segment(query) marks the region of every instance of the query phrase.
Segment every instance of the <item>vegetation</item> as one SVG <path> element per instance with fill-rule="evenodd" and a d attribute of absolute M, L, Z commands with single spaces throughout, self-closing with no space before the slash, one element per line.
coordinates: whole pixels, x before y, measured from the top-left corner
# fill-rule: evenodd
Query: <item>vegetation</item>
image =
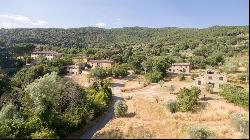
<path fill-rule="evenodd" d="M 233 114 L 231 120 L 233 127 L 238 131 L 242 132 L 245 137 L 249 137 L 249 118 L 241 114 L 235 113 L 237 114 Z"/>
<path fill-rule="evenodd" d="M 170 85 L 168 88 L 168 89 L 170 92 L 171 95 L 175 90 L 175 86 L 174 85 Z"/>
<path fill-rule="evenodd" d="M 185 77 L 183 73 L 179 73 L 178 76 L 180 81 L 186 80 L 185 79 Z"/>
<path fill-rule="evenodd" d="M 85 125 L 94 118 L 98 116 L 107 110 L 107 105 L 111 98 L 111 89 L 104 83 L 95 83 L 85 91 L 76 85 L 72 82 L 61 78 L 54 72 L 50 74 L 48 73 L 41 77 L 34 80 L 26 85 L 21 86 L 21 90 L 24 86 L 24 91 L 20 92 L 21 99 L 14 102 L 15 103 L 10 102 L 6 103 L 0 110 L 0 137 L 3 138 L 63 138 L 63 137 L 77 129 L 84 124 Z"/>
<path fill-rule="evenodd" d="M 124 77 L 128 75 L 127 74 L 128 69 L 126 65 L 120 65 L 118 66 L 117 66 L 105 69 L 100 67 L 94 68 L 96 69 L 91 70 L 91 74 L 90 72 L 91 77 L 92 77 L 96 79 L 102 80 L 108 77 L 111 77 L 112 76 L 116 78 L 120 77 Z"/>
<path fill-rule="evenodd" d="M 163 77 L 163 73 L 161 72 L 156 71 L 154 72 L 149 72 L 145 74 L 145 78 L 150 82 L 156 83 L 162 79 Z"/>
<path fill-rule="evenodd" d="M 128 69 L 134 70 L 135 74 L 142 74 L 149 82 L 158 82 L 167 76 L 166 70 L 170 67 L 171 63 L 186 62 L 190 62 L 192 68 L 206 68 L 207 66 L 217 68 L 222 66 L 224 71 L 229 73 L 233 73 L 237 71 L 238 63 L 234 58 L 240 55 L 246 55 L 249 51 L 249 26 L 214 26 L 205 29 L 181 28 L 154 28 L 132 27 L 116 29 L 104 29 L 92 27 L 73 29 L 41 29 L 0 29 L 0 138 L 62 138 L 77 129 L 81 126 L 86 125 L 92 120 L 106 111 L 112 96 L 109 82 L 103 80 L 108 77 L 126 77 Z M 71 57 L 84 54 L 93 59 L 109 59 L 114 61 L 120 65 L 109 69 L 98 68 L 90 72 L 91 76 L 96 79 L 90 87 L 86 89 L 82 89 L 73 82 L 60 77 L 64 72 L 64 66 L 72 64 Z M 179 111 L 190 111 L 197 102 L 200 90 L 196 88 L 189 89 L 181 89 L 177 98 L 177 102 L 171 103 L 172 112 L 176 111 L 177 106 Z M 244 90 L 234 86 L 228 85 L 222 87 L 220 95 L 230 102 L 246 108 L 248 107 L 248 94 Z M 52 50 L 64 53 L 62 58 L 49 61 L 45 59 L 32 60 L 29 56 L 32 51 L 40 51 L 42 50 Z M 125 113 L 127 109 L 125 104 L 119 103 L 118 109 Z M 249 81 L 247 68 L 246 76 L 238 77 L 242 82 L 244 78 Z M 25 66 L 26 62 L 34 64 L 34 66 Z M 170 92 L 174 91 L 174 87 L 170 87 Z M 183 80 L 184 75 L 180 75 L 180 80 Z"/>
<path fill-rule="evenodd" d="M 210 84 L 206 84 L 205 88 L 208 93 L 212 94 L 213 92 L 213 86 Z"/>
<path fill-rule="evenodd" d="M 177 101 L 171 100 L 169 100 L 166 105 L 166 107 L 169 112 L 174 113 L 178 111 L 179 109 Z"/>
<path fill-rule="evenodd" d="M 178 92 L 177 100 L 179 108 L 179 110 L 183 112 L 190 111 L 192 110 L 195 104 L 197 104 L 198 99 L 201 91 L 200 89 L 196 87 L 192 87 L 191 89 L 187 89 L 187 88 L 180 89 L 179 94 Z"/>
<path fill-rule="evenodd" d="M 125 116 L 127 112 L 128 107 L 125 102 L 126 101 L 119 100 L 115 103 L 114 110 L 115 116 L 120 117 Z"/>
<path fill-rule="evenodd" d="M 211 139 L 215 138 L 215 136 L 214 132 L 210 131 L 208 128 L 204 128 L 192 127 L 191 129 L 190 127 L 189 134 L 191 139 Z"/>
<path fill-rule="evenodd" d="M 234 103 L 234 104 L 242 107 L 247 108 L 249 107 L 249 96 L 247 92 L 243 89 L 239 87 L 235 86 L 231 84 L 225 84 L 220 87 L 220 91 L 219 94 L 225 99 L 229 102 Z"/>

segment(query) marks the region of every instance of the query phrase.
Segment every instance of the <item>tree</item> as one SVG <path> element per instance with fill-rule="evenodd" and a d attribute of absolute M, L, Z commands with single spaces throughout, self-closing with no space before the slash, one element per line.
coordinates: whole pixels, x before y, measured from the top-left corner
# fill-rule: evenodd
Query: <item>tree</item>
<path fill-rule="evenodd" d="M 180 110 L 180 111 L 184 112 L 189 111 L 191 111 L 193 107 L 197 102 L 201 91 L 200 89 L 196 87 L 192 87 L 191 89 L 187 89 L 187 88 L 180 89 L 180 90 L 177 96 L 177 100 Z"/>
<path fill-rule="evenodd" d="M 162 79 L 163 78 L 163 74 L 161 72 L 155 71 L 153 72 L 147 72 L 149 73 L 145 74 L 145 78 L 149 81 L 155 83 Z"/>
<path fill-rule="evenodd" d="M 9 90 L 9 87 L 10 81 L 8 77 L 1 69 L 0 67 L 0 97 Z"/>
<path fill-rule="evenodd" d="M 220 87 L 220 91 L 219 93 L 222 97 L 228 101 L 245 108 L 248 108 L 249 106 L 249 97 L 247 92 L 243 89 L 234 85 L 230 84 L 224 84 Z"/>
<path fill-rule="evenodd" d="M 115 110 L 114 109 L 115 115 L 115 116 L 119 117 L 124 116 L 125 116 L 125 115 L 127 112 L 128 107 L 124 101 L 120 100 L 118 100 L 115 104 L 114 106 Z"/>
<path fill-rule="evenodd" d="M 106 72 L 103 68 L 98 68 L 100 67 L 96 68 L 90 71 L 92 72 L 89 74 L 93 77 L 101 80 L 106 78 L 108 76 Z"/>

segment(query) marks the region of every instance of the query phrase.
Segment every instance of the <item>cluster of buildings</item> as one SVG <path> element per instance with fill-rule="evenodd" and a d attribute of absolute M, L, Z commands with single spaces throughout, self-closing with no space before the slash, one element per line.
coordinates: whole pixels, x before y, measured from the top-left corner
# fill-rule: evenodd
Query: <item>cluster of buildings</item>
<path fill-rule="evenodd" d="M 76 75 L 81 74 L 86 72 L 85 70 L 89 69 L 88 65 L 89 66 L 93 69 L 97 67 L 105 68 L 109 68 L 113 66 L 114 64 L 115 63 L 111 60 L 92 60 L 88 57 L 83 55 L 81 56 L 77 56 L 72 58 L 74 65 L 69 65 L 65 66 L 65 70 L 66 74 L 74 74 Z M 47 58 L 48 60 L 52 60 L 56 58 L 60 57 L 64 54 L 53 51 L 38 51 L 36 52 L 32 52 L 31 54 L 31 58 L 35 59 L 41 57 Z"/>
<path fill-rule="evenodd" d="M 201 73 L 195 79 L 193 84 L 196 86 L 201 87 L 207 87 L 205 86 L 210 85 L 212 88 L 214 93 L 215 92 L 219 92 L 219 89 L 221 85 L 227 82 L 227 77 L 225 73 L 220 73 L 216 71 L 208 69 L 201 71 Z M 193 74 L 190 72 L 191 68 L 190 63 L 173 63 L 170 68 L 166 70 L 168 72 L 173 74 L 177 74 L 182 73 L 186 75 L 188 75 Z"/>
<path fill-rule="evenodd" d="M 111 60 L 92 60 L 89 58 L 85 56 L 76 56 L 78 57 L 73 57 L 72 60 L 74 63 L 74 65 L 71 65 L 65 66 L 65 72 L 68 74 L 72 74 L 76 75 L 84 73 L 90 68 L 93 69 L 97 67 L 106 68 L 104 69 L 112 67 L 115 63 Z M 213 92 L 218 92 L 219 90 L 220 85 L 221 85 L 227 82 L 227 79 L 226 74 L 222 74 L 218 72 L 211 70 L 205 70 L 200 73 L 198 77 L 196 77 L 194 81 L 194 85 L 200 87 L 204 87 L 208 85 L 211 85 L 213 89 Z M 169 73 L 174 74 L 184 73 L 182 74 L 188 75 L 193 74 L 190 72 L 191 68 L 190 63 L 173 63 L 169 69 L 165 70 Z M 31 58 L 35 59 L 39 57 L 44 57 L 50 60 L 62 56 L 62 53 L 60 53 L 53 51 L 41 51 L 37 52 L 33 52 L 31 55 Z"/>

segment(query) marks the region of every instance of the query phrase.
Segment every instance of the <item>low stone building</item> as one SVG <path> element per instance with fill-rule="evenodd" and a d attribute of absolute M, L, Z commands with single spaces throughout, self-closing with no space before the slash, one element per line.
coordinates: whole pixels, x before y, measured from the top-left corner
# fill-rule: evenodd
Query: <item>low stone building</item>
<path fill-rule="evenodd" d="M 173 63 L 169 69 L 167 69 L 167 72 L 171 73 L 180 74 L 178 73 L 190 74 L 190 63 Z"/>
<path fill-rule="evenodd" d="M 71 74 L 76 75 L 81 74 L 84 69 L 84 65 L 80 64 L 76 64 L 74 65 L 69 65 L 65 66 L 65 70 L 66 74 Z"/>
<path fill-rule="evenodd" d="M 32 52 L 31 54 L 31 58 L 35 59 L 39 57 L 43 57 L 48 59 L 51 60 L 55 58 L 59 57 L 63 55 L 62 53 L 59 53 L 55 51 L 38 51 L 36 52 Z"/>
<path fill-rule="evenodd" d="M 113 66 L 114 65 L 114 61 L 110 60 L 89 60 L 88 63 L 92 68 L 93 69 L 97 67 L 105 68 L 109 68 Z"/>
<path fill-rule="evenodd" d="M 194 85 L 200 87 L 204 87 L 204 89 L 207 85 L 211 85 L 213 90 L 213 92 L 219 92 L 219 89 L 220 85 L 221 85 L 227 82 L 227 77 L 225 73 L 222 74 L 218 72 L 208 69 L 209 70 L 206 70 L 201 73 L 199 77 L 195 78 Z"/>

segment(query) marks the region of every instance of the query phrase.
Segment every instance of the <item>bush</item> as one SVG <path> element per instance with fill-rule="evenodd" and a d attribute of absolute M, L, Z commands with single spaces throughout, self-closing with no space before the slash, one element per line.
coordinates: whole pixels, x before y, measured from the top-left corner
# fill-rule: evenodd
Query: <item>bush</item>
<path fill-rule="evenodd" d="M 168 88 L 168 89 L 170 92 L 171 95 L 175 90 L 175 89 L 174 85 L 170 85 Z"/>
<path fill-rule="evenodd" d="M 249 136 L 249 120 L 248 120 L 249 118 L 240 114 L 236 113 L 238 114 L 233 114 L 231 120 L 231 122 L 234 128 L 238 131 L 242 132 L 244 136 Z"/>
<path fill-rule="evenodd" d="M 185 79 L 185 77 L 183 73 L 179 73 L 178 76 L 180 81 L 186 80 Z"/>
<path fill-rule="evenodd" d="M 249 97 L 247 91 L 246 91 L 243 89 L 234 85 L 229 84 L 225 84 L 220 87 L 220 91 L 219 94 L 225 99 L 230 102 L 245 108 L 248 108 L 249 106 Z"/>
<path fill-rule="evenodd" d="M 163 77 L 163 76 L 162 72 L 155 71 L 153 72 L 149 72 L 145 74 L 145 77 L 149 82 L 156 83 L 162 79 Z"/>
<path fill-rule="evenodd" d="M 184 88 L 180 90 L 177 97 L 177 101 L 179 106 L 180 111 L 184 112 L 189 111 L 191 111 L 192 110 L 194 105 L 197 104 L 198 98 L 200 94 L 201 90 L 200 89 L 196 87 L 192 87 L 191 89 Z"/>
<path fill-rule="evenodd" d="M 124 116 L 127 112 L 128 107 L 125 102 L 125 101 L 120 100 L 116 102 L 114 106 L 114 108 L 115 116 L 119 117 Z"/>
<path fill-rule="evenodd" d="M 191 74 L 191 79 L 194 80 L 195 80 L 196 76 L 197 77 L 199 76 L 196 74 Z"/>
<path fill-rule="evenodd" d="M 208 93 L 212 94 L 213 92 L 213 86 L 210 84 L 206 84 L 206 87 L 205 88 Z"/>
<path fill-rule="evenodd" d="M 178 105 L 177 101 L 173 100 L 169 100 L 166 105 L 167 110 L 172 113 L 174 113 L 178 111 Z"/>
<path fill-rule="evenodd" d="M 57 138 L 57 137 L 54 131 L 51 130 L 47 128 L 43 129 L 39 130 L 41 131 L 36 131 L 36 132 L 31 134 L 32 139 L 53 139 Z"/>
<path fill-rule="evenodd" d="M 215 137 L 215 136 L 214 132 L 211 131 L 207 128 L 200 128 L 192 127 L 189 131 L 190 138 L 193 139 L 210 139 Z"/>

